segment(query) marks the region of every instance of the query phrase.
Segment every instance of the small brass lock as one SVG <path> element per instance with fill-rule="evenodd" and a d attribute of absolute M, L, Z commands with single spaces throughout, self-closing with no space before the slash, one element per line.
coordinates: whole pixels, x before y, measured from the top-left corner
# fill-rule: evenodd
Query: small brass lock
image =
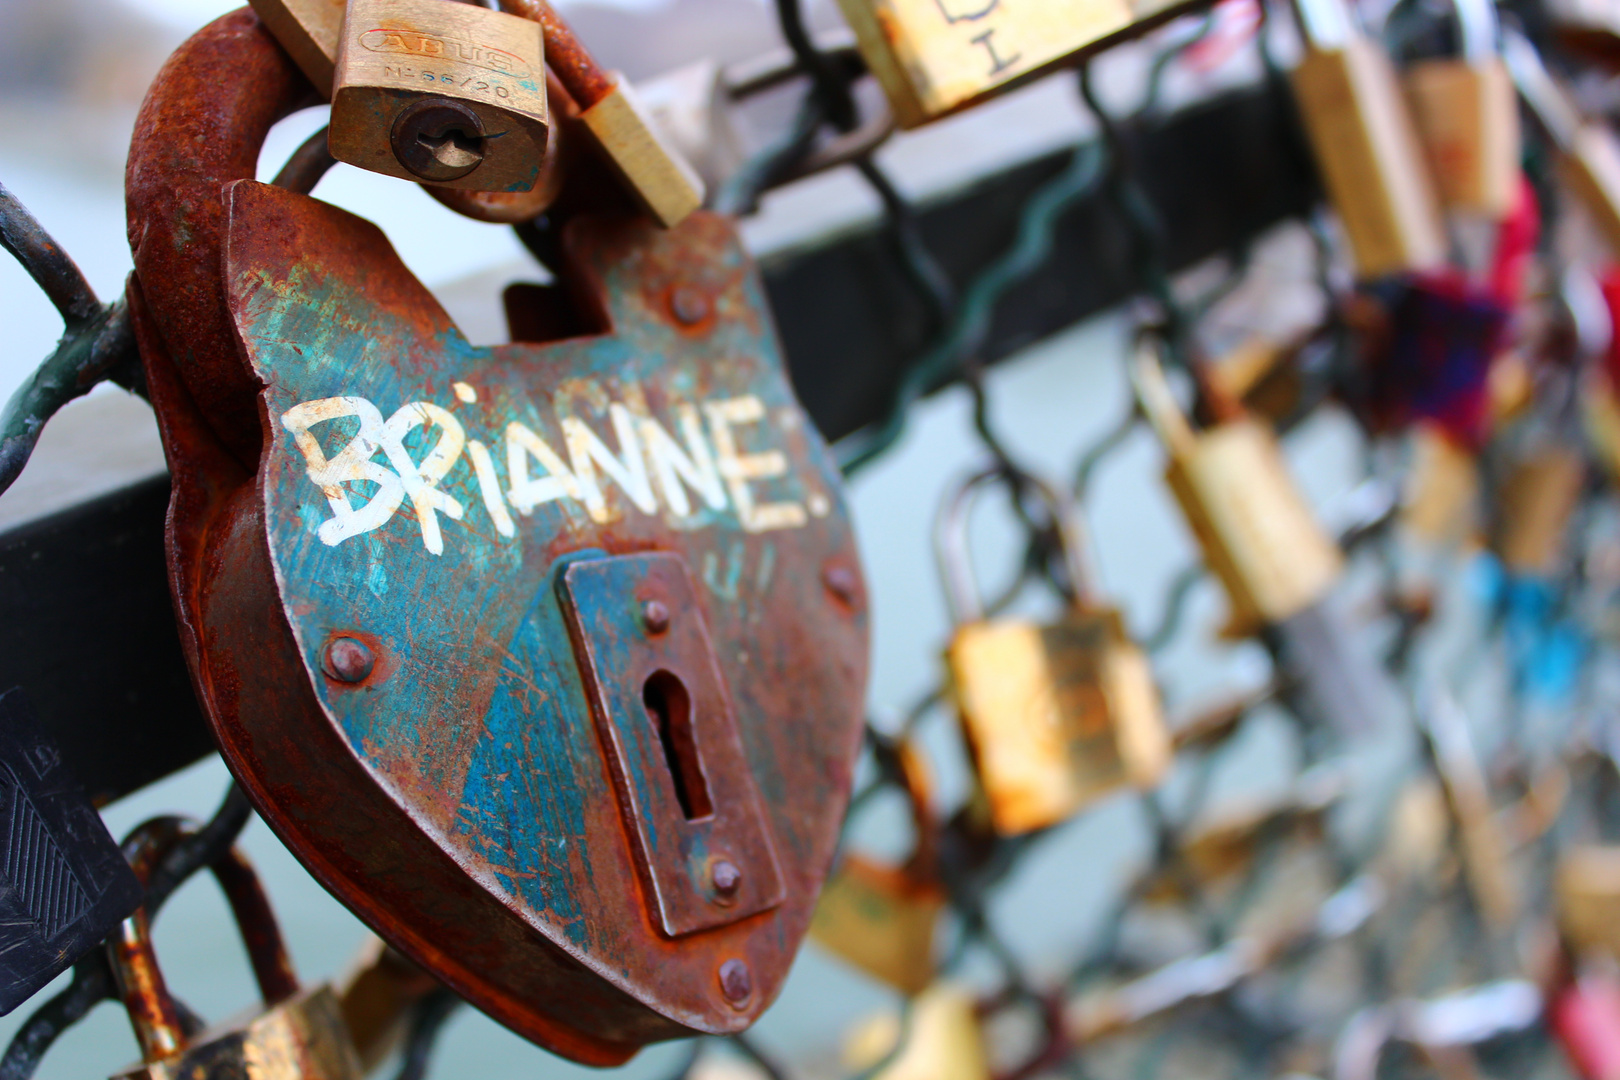
<path fill-rule="evenodd" d="M 1074 56 L 1079 51 L 1125 31 L 1138 17 L 1127 0 L 1029 0 L 1016 5 L 989 0 L 839 0 L 840 8 L 853 30 L 863 57 L 881 85 L 900 126 L 910 128 L 970 106 L 1020 84 Z"/>
<path fill-rule="evenodd" d="M 1564 549 L 1569 523 L 1576 509 L 1585 480 L 1585 458 L 1574 446 L 1551 441 L 1533 448 L 1509 466 L 1496 494 L 1497 519 L 1492 539 L 1494 549 L 1508 570 L 1525 575 L 1548 575 L 1555 572 Z"/>
<path fill-rule="evenodd" d="M 1448 209 L 1497 219 L 1510 212 L 1519 186 L 1521 146 L 1517 100 L 1510 75 L 1498 49 L 1496 14 L 1492 0 L 1455 0 L 1460 56 L 1428 59 L 1411 64 L 1405 79 L 1408 101 L 1441 203 Z"/>
<path fill-rule="evenodd" d="M 1558 920 L 1561 931 L 1567 942 L 1578 952 L 1601 952 L 1620 959 L 1620 848 L 1612 845 L 1584 844 L 1567 849 L 1560 856 L 1555 876 Z"/>
<path fill-rule="evenodd" d="M 840 865 L 824 887 L 812 921 L 810 935 L 819 945 L 871 976 L 909 995 L 919 994 L 936 980 L 936 931 L 948 897 L 938 877 L 937 840 L 939 825 L 931 805 L 932 779 L 917 746 L 906 741 L 895 754 L 910 806 L 915 842 L 913 853 L 901 866 L 890 866 L 856 852 L 845 852 Z"/>
<path fill-rule="evenodd" d="M 1353 26 L 1341 0 L 1297 0 L 1306 50 L 1291 79 L 1304 125 L 1330 197 L 1347 234 L 1358 277 L 1370 278 L 1436 266 L 1445 262 L 1447 244 L 1433 185 L 1391 62 L 1379 44 Z"/>
<path fill-rule="evenodd" d="M 909 1018 L 904 1022 L 895 1012 L 876 1015 L 857 1025 L 846 1041 L 843 1055 L 845 1067 L 876 1080 L 988 1080 L 992 1075 L 981 1022 L 973 996 L 961 985 L 944 981 L 928 988 L 911 1002 Z"/>
<path fill-rule="evenodd" d="M 1425 544 L 1450 546 L 1463 542 L 1472 530 L 1480 484 L 1476 458 L 1438 425 L 1423 423 L 1414 426 L 1411 437 L 1412 457 L 1402 493 L 1401 524 L 1412 537 Z"/>
<path fill-rule="evenodd" d="M 1048 507 L 1059 532 L 1074 597 L 1070 609 L 1055 624 L 1043 625 L 1021 619 L 987 619 L 978 598 L 967 551 L 967 522 L 975 494 L 986 485 L 1006 479 L 997 468 L 970 478 L 949 495 L 939 521 L 937 548 L 947 599 L 956 628 L 945 654 L 951 687 L 996 832 L 1016 835 L 1057 824 L 1095 800 L 1125 786 L 1149 788 L 1158 782 L 1172 752 L 1147 659 L 1129 638 L 1119 611 L 1098 604 L 1092 593 L 1069 503 L 1052 486 L 1028 477 L 1030 488 Z"/>
<path fill-rule="evenodd" d="M 365 169 L 418 182 L 481 191 L 529 191 L 539 178 L 547 140 L 549 120 L 541 27 L 528 19 L 450 0 L 350 0 L 345 12 L 335 64 L 329 144 L 334 158 Z"/>
<path fill-rule="evenodd" d="M 1585 119 L 1565 89 L 1549 74 L 1534 45 L 1515 30 L 1503 29 L 1502 52 L 1516 89 L 1557 148 L 1560 175 L 1587 212 L 1613 252 L 1620 252 L 1620 143 L 1604 121 Z"/>
<path fill-rule="evenodd" d="M 117 1072 L 113 1080 L 193 1080 L 197 1077 L 241 1077 L 247 1080 L 360 1080 L 362 1073 L 335 995 L 327 985 L 301 990 L 258 877 L 244 857 L 232 848 L 211 866 L 241 929 L 265 1005 L 250 1015 L 207 1030 L 194 1037 L 189 1036 L 157 962 L 149 937 L 149 918 L 144 906 L 126 920 L 108 941 L 108 952 L 121 995 L 141 1049 L 143 1063 Z M 195 832 L 172 818 L 158 818 L 139 827 L 125 845 L 138 878 L 144 883 L 162 857 Z"/>
<path fill-rule="evenodd" d="M 1194 431 L 1175 399 L 1151 342 L 1145 336 L 1133 366 L 1137 397 L 1168 454 L 1166 480 L 1202 550 L 1206 563 L 1227 592 L 1231 614 L 1225 633 L 1239 637 L 1299 613 L 1323 597 L 1336 580 L 1344 562 L 1339 548 L 1322 528 L 1294 484 L 1274 434 L 1267 426 L 1237 411 L 1232 418 L 1204 431 Z"/>

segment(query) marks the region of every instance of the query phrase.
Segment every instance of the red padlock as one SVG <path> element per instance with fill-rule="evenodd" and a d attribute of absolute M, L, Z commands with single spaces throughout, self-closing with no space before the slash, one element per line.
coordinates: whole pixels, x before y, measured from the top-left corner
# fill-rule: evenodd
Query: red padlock
<path fill-rule="evenodd" d="M 560 215 L 561 278 L 588 334 L 540 343 L 472 347 L 370 223 L 319 201 L 250 180 L 268 126 L 315 95 L 254 15 L 241 10 L 205 28 L 170 59 L 142 107 L 128 169 L 132 311 L 175 485 L 167 534 L 172 583 L 193 678 L 227 761 L 266 820 L 317 878 L 393 945 L 509 1028 L 575 1061 L 616 1064 L 650 1041 L 744 1029 L 777 995 L 833 854 L 860 740 L 867 661 L 866 595 L 835 465 L 789 388 L 760 280 L 727 219 L 701 212 L 667 232 L 630 210 Z"/>

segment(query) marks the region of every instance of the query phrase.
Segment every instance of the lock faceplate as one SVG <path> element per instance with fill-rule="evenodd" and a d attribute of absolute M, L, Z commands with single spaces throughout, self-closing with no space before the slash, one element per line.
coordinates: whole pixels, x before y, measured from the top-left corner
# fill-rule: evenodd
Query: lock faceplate
<path fill-rule="evenodd" d="M 669 552 L 572 561 L 557 577 L 575 650 L 653 916 L 670 937 L 726 925 L 777 906 L 785 896 L 781 875 L 704 617 L 683 559 Z"/>

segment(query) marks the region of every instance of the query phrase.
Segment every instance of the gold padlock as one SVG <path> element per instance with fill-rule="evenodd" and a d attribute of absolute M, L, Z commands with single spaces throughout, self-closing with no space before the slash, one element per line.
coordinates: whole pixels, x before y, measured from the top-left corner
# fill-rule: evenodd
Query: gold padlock
<path fill-rule="evenodd" d="M 1442 204 L 1448 209 L 1495 218 L 1506 216 L 1515 200 L 1520 173 L 1520 130 L 1516 96 L 1511 77 L 1497 47 L 1497 23 L 1492 0 L 1454 0 L 1461 43 L 1461 56 L 1418 61 L 1407 70 L 1405 82 L 1412 113 Z"/>
<path fill-rule="evenodd" d="M 498 192 L 529 192 L 540 178 L 549 125 L 542 30 L 534 21 L 474 5 L 440 0 L 349 0 L 342 24 L 334 70 L 329 145 L 335 159 L 382 174 L 451 188 Z"/>
<path fill-rule="evenodd" d="M 1138 17 L 1127 0 L 972 0 L 839 0 L 840 8 L 855 34 L 862 56 L 884 90 L 899 126 L 910 128 L 967 107 L 1036 76 L 1080 51 L 1124 30 Z"/>
<path fill-rule="evenodd" d="M 1613 252 L 1620 253 L 1620 144 L 1604 122 L 1585 119 L 1562 86 L 1548 72 L 1534 46 L 1517 31 L 1503 29 L 1503 56 L 1519 93 L 1556 146 L 1561 177 L 1583 205 Z"/>
<path fill-rule="evenodd" d="M 1123 787 L 1150 788 L 1158 783 L 1171 757 L 1171 745 L 1147 658 L 1129 637 L 1119 610 L 1099 605 L 1091 590 L 1069 501 L 1045 482 L 1026 476 L 1020 480 L 1046 504 L 1059 534 L 1074 598 L 1060 621 L 1046 626 L 1022 619 L 986 619 L 978 598 L 967 549 L 967 520 L 978 489 L 1007 478 L 999 468 L 969 478 L 947 498 L 938 526 L 938 554 L 955 629 L 945 655 L 950 684 L 995 832 L 1013 836 L 1060 823 L 1088 804 Z"/>
<path fill-rule="evenodd" d="M 1560 854 L 1555 876 L 1558 922 L 1563 936 L 1577 952 L 1601 952 L 1620 960 L 1620 846 L 1592 844 L 1582 844 L 1567 849 Z"/>
<path fill-rule="evenodd" d="M 1473 532 L 1479 488 L 1478 468 L 1473 454 L 1458 444 L 1447 432 L 1435 425 L 1421 423 L 1414 426 L 1411 435 L 1412 457 L 1403 485 L 1400 520 L 1403 529 L 1422 544 L 1450 547 L 1463 541 Z"/>
<path fill-rule="evenodd" d="M 701 177 L 658 127 L 623 74 L 601 69 L 567 23 L 543 0 L 500 0 L 502 10 L 533 20 L 544 28 L 548 50 L 560 80 L 581 110 L 579 120 L 600 153 L 642 208 L 661 226 L 671 229 L 702 205 L 706 191 Z"/>
<path fill-rule="evenodd" d="M 936 841 L 938 825 L 931 807 L 932 781 L 921 753 L 909 742 L 900 745 L 897 755 L 911 811 L 915 840 L 914 853 L 900 866 L 889 866 L 855 852 L 844 853 L 841 864 L 823 887 L 808 933 L 818 944 L 855 967 L 909 995 L 920 993 L 936 979 L 936 929 L 948 897 L 937 876 Z"/>
<path fill-rule="evenodd" d="M 1492 808 L 1489 791 L 1464 713 L 1449 693 L 1437 685 L 1430 688 L 1419 717 L 1430 746 L 1461 843 L 1464 867 L 1470 889 L 1487 923 L 1500 930 L 1510 925 L 1517 916 L 1521 897 L 1508 863 L 1509 847 Z"/>
<path fill-rule="evenodd" d="M 364 1073 L 372 1073 L 393 1050 L 403 1042 L 414 1009 L 442 986 L 435 979 L 379 938 L 370 935 L 345 973 L 337 981 L 336 991 L 343 1020 Z"/>
<path fill-rule="evenodd" d="M 1613 383 L 1605 372 L 1594 366 L 1582 376 L 1579 399 L 1582 428 L 1594 456 L 1611 479 L 1620 479 L 1620 403 Z"/>
<path fill-rule="evenodd" d="M 1198 824 L 1181 845 L 1181 854 L 1187 870 L 1204 886 L 1213 887 L 1246 871 L 1256 862 L 1258 853 L 1284 837 L 1303 834 L 1312 839 L 1319 837 L 1326 814 L 1344 792 L 1344 784 L 1330 782 L 1301 787 L 1281 798 L 1271 798 L 1229 808 Z"/>
<path fill-rule="evenodd" d="M 248 0 L 253 10 L 323 98 L 330 100 L 334 83 L 335 65 L 341 37 L 346 0 Z"/>
<path fill-rule="evenodd" d="M 1555 572 L 1563 550 L 1568 526 L 1578 504 L 1585 477 L 1585 458 L 1575 446 L 1550 441 L 1535 447 L 1510 466 L 1497 494 L 1497 520 L 1492 545 L 1505 567 L 1518 574 L 1547 575 Z"/>
<path fill-rule="evenodd" d="M 1224 586 L 1231 610 L 1225 634 L 1240 637 L 1293 616 L 1325 597 L 1344 566 L 1342 552 L 1322 528 L 1294 484 L 1273 432 L 1225 398 L 1225 420 L 1204 431 L 1194 431 L 1177 403 L 1161 367 L 1151 338 L 1145 334 L 1131 369 L 1139 402 L 1168 454 L 1166 480 L 1203 553 L 1206 564 Z"/>
<path fill-rule="evenodd" d="M 336 997 L 327 985 L 300 989 L 263 889 L 250 864 L 233 848 L 211 866 L 241 929 L 264 1004 L 254 1015 L 210 1029 L 194 1040 L 186 1033 L 151 946 L 147 910 L 141 907 L 108 939 L 108 956 L 142 1054 L 143 1063 L 120 1070 L 113 1080 L 195 1080 L 199 1077 L 243 1077 L 252 1080 L 359 1080 L 362 1074 Z M 126 851 L 134 850 L 133 866 L 143 884 L 162 857 L 183 839 L 196 834 L 170 818 L 160 818 L 141 826 L 126 844 Z"/>
<path fill-rule="evenodd" d="M 950 983 L 938 983 L 916 997 L 903 1017 L 889 1012 L 869 1019 L 854 1028 L 844 1046 L 844 1063 L 852 1072 L 865 1073 L 883 1064 L 870 1080 L 988 1080 L 991 1075 L 985 1044 L 973 999 L 963 987 Z"/>
<path fill-rule="evenodd" d="M 1446 261 L 1447 243 L 1433 186 L 1391 62 L 1379 44 L 1355 28 L 1341 0 L 1296 0 L 1305 41 L 1304 53 L 1290 80 L 1309 140 L 1334 207 L 1344 225 L 1358 277 L 1369 278 L 1434 267 Z"/>

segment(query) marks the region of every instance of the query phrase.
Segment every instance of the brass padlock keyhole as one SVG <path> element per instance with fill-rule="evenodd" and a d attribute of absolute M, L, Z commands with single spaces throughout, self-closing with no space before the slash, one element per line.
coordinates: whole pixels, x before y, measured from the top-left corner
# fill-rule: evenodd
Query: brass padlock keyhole
<path fill-rule="evenodd" d="M 467 176 L 482 164 L 486 151 L 486 136 L 481 118 L 467 106 L 448 98 L 429 98 L 416 101 L 400 112 L 391 130 L 391 144 L 395 157 L 403 167 L 420 178 L 431 181 L 448 181 Z"/>

